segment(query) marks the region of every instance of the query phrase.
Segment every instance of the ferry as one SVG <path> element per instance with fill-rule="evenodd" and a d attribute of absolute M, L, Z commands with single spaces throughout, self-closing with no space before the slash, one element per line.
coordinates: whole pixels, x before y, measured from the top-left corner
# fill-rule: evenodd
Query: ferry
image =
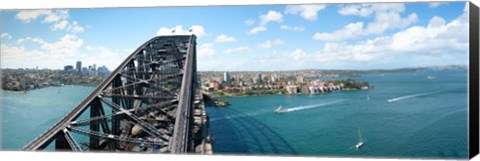
<path fill-rule="evenodd" d="M 289 111 L 287 110 L 289 109 L 284 109 L 281 105 L 273 112 L 277 113 L 281 113 Z"/>

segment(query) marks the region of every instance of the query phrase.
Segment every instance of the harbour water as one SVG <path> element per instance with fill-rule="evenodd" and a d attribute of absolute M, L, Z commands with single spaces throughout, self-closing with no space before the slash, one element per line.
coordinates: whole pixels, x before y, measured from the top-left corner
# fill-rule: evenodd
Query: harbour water
<path fill-rule="evenodd" d="M 433 158 L 466 158 L 468 153 L 467 126 L 467 70 L 455 70 L 453 71 L 419 71 L 414 73 L 365 75 L 353 79 L 360 81 L 367 81 L 376 88 L 369 90 L 337 92 L 323 95 L 275 95 L 236 97 L 225 98 L 233 105 L 225 108 L 207 107 L 207 113 L 210 119 L 210 128 L 214 138 L 213 151 L 217 154 L 242 154 L 287 155 L 339 156 L 404 157 Z M 51 126 L 93 91 L 94 87 L 72 86 L 52 87 L 27 92 L 22 94 L 14 93 L 1 93 L 1 150 L 18 150 Z M 359 140 L 358 132 L 359 130 L 365 143 L 359 151 L 354 146 Z M 291 110 L 285 113 L 277 114 L 273 112 L 280 105 Z M 427 75 L 434 75 L 437 79 L 427 79 Z"/>
<path fill-rule="evenodd" d="M 92 92 L 96 88 L 85 86 L 65 86 L 61 87 L 50 87 L 29 91 L 25 93 L 1 93 L 1 102 L 0 107 L 1 113 L 1 150 L 18 150 L 20 149 L 49 128 L 58 121 Z"/>
<path fill-rule="evenodd" d="M 468 153 L 467 126 L 467 70 L 457 70 L 455 71 L 419 71 L 415 73 L 365 75 L 354 80 L 366 81 L 375 86 L 373 90 L 340 92 L 323 95 L 277 95 L 236 97 L 226 98 L 232 105 L 226 108 L 208 107 L 207 111 L 210 118 L 210 124 L 214 139 L 214 153 L 235 154 L 296 155 L 347 156 L 394 157 L 441 158 L 466 158 Z M 354 146 L 359 140 L 358 131 L 360 131 L 365 144 L 358 150 Z M 273 112 L 280 105 L 290 111 L 278 114 Z M 435 75 L 437 79 L 427 79 L 427 75 Z"/>

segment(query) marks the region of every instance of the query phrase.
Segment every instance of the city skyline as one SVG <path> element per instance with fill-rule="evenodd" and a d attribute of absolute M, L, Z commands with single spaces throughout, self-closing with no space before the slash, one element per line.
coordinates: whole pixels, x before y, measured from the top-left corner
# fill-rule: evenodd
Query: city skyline
<path fill-rule="evenodd" d="M 468 65 L 468 5 L 462 1 L 448 3 L 383 3 L 361 4 L 290 5 L 234 6 L 188 7 L 126 8 L 102 9 L 38 10 L 2 10 L 2 68 L 33 68 L 37 65 L 41 68 L 62 69 L 66 62 L 74 62 L 81 59 L 86 64 L 104 64 L 110 69 L 114 69 L 132 52 L 145 41 L 157 35 L 190 34 L 189 29 L 198 37 L 197 45 L 198 69 L 202 71 L 220 70 L 233 71 L 273 71 L 311 69 L 389 69 L 424 66 L 459 65 Z"/>

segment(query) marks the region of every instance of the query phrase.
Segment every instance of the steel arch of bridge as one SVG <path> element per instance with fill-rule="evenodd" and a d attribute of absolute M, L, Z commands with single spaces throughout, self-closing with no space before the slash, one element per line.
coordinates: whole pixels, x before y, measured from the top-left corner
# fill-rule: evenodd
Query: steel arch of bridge
<path fill-rule="evenodd" d="M 195 90 L 197 85 L 196 60 L 196 35 L 184 35 L 182 36 L 159 36 L 151 39 L 138 48 L 129 56 L 83 101 L 53 126 L 24 147 L 21 150 L 41 150 L 55 142 L 55 150 L 90 151 L 98 150 L 105 151 L 134 151 L 148 147 L 154 152 L 184 153 L 193 150 L 192 131 Z"/>

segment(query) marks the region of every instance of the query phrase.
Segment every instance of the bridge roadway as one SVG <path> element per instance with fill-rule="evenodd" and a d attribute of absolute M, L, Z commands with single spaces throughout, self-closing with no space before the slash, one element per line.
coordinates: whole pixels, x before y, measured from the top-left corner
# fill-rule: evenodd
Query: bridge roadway
<path fill-rule="evenodd" d="M 67 129 L 71 122 L 80 116 L 80 114 L 86 110 L 90 102 L 99 97 L 102 91 L 106 89 L 113 80 L 126 66 L 129 62 L 135 58 L 136 54 L 142 51 L 145 47 L 161 37 L 160 35 L 151 39 L 138 48 L 128 57 L 103 81 L 100 84 L 88 97 L 59 121 L 45 132 L 21 149 L 25 151 L 39 150 L 43 149 L 51 143 L 57 136 L 62 134 L 62 130 Z M 172 143 L 174 148 L 170 150 L 173 153 L 184 153 L 187 149 L 185 148 L 188 141 L 187 139 L 189 123 L 191 107 L 193 99 L 192 98 L 192 78 L 193 60 L 195 52 L 194 46 L 196 45 L 195 39 L 195 35 L 191 35 L 187 52 L 186 64 L 184 69 L 187 69 L 183 77 L 181 89 L 181 94 L 177 112 L 177 116 L 175 126 L 173 139 Z"/>
<path fill-rule="evenodd" d="M 180 97 L 179 101 L 178 108 L 174 130 L 172 145 L 171 152 L 174 153 L 180 153 L 188 151 L 189 144 L 188 140 L 189 140 L 188 136 L 191 135 L 190 128 L 189 126 L 193 118 L 192 111 L 193 101 L 194 97 L 192 96 L 195 91 L 194 89 L 193 80 L 194 78 L 192 72 L 195 60 L 194 54 L 188 54 L 187 57 L 185 67 L 185 72 L 183 76 Z M 187 53 L 194 53 L 195 48 L 193 47 L 196 43 L 189 43 L 189 45 Z M 192 36 L 189 42 L 195 42 Z"/>

